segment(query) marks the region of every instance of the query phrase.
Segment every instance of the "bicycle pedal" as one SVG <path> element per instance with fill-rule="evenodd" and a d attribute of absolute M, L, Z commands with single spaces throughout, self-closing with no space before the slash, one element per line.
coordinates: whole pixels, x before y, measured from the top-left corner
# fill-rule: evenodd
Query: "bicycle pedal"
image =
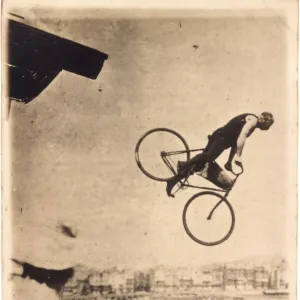
<path fill-rule="evenodd" d="M 182 181 L 184 182 L 180 182 L 180 189 L 185 189 L 189 186 L 186 185 L 190 185 L 189 184 L 187 180 Z"/>

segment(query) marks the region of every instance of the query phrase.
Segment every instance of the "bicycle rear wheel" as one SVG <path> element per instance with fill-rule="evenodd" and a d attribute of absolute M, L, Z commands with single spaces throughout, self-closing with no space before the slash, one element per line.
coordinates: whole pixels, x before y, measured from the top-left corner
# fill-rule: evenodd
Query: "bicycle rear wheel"
<path fill-rule="evenodd" d="M 228 200 L 219 194 L 212 192 L 201 192 L 192 196 L 186 204 L 183 211 L 183 224 L 186 232 L 192 240 L 200 244 L 207 246 L 215 246 L 227 240 L 232 233 L 235 225 L 235 215 L 232 207 Z"/>
<path fill-rule="evenodd" d="M 145 175 L 154 180 L 161 181 L 166 181 L 177 175 L 177 161 L 186 161 L 190 159 L 190 154 L 188 145 L 182 136 L 173 130 L 165 128 L 156 128 L 145 133 L 138 141 L 135 150 L 135 157 L 138 167 Z"/>

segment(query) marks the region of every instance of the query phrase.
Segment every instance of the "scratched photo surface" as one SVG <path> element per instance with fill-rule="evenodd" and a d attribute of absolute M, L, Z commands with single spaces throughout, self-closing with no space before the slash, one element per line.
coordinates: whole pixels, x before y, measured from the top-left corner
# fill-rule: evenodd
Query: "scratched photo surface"
<path fill-rule="evenodd" d="M 295 299 L 294 290 L 290 291 L 290 251 L 296 244 L 290 245 L 296 213 L 290 214 L 291 203 L 295 203 L 296 197 L 289 185 L 291 171 L 288 166 L 290 148 L 291 126 L 295 121 L 290 115 L 290 105 L 297 105 L 287 101 L 289 85 L 287 73 L 287 36 L 295 34 L 287 27 L 285 17 L 276 13 L 258 14 L 247 12 L 209 14 L 201 13 L 198 17 L 140 18 L 103 18 L 100 10 L 94 12 L 62 11 L 59 17 L 56 11 L 27 9 L 16 12 L 25 16 L 23 23 L 107 54 L 102 69 L 96 79 L 87 78 L 63 69 L 37 97 L 26 104 L 12 100 L 10 109 L 12 174 L 11 185 L 13 247 L 12 258 L 35 267 L 54 270 L 73 269 L 76 274 L 60 289 L 57 297 L 69 299 L 96 299 L 173 298 L 210 297 L 256 299 Z M 258 115 L 265 111 L 272 112 L 275 122 L 268 131 L 257 130 L 247 139 L 243 153 L 244 172 L 239 178 L 227 198 L 234 211 L 235 225 L 231 235 L 223 242 L 214 246 L 201 245 L 190 238 L 183 225 L 182 217 L 184 206 L 193 195 L 201 191 L 193 188 L 182 189 L 172 198 L 166 195 L 166 182 L 155 181 L 145 175 L 138 166 L 135 155 L 136 144 L 143 134 L 154 128 L 167 128 L 178 132 L 186 141 L 190 149 L 205 148 L 210 134 L 237 115 L 249 113 Z M 156 163 L 161 159 L 160 154 L 172 141 L 167 138 L 150 142 L 146 149 L 150 166 L 157 170 Z M 212 239 L 228 225 L 221 211 L 202 232 L 205 239 Z M 21 294 L 32 290 L 39 295 L 53 290 L 39 292 L 46 285 L 30 288 L 23 282 L 27 280 L 32 286 L 34 279 L 18 277 L 16 286 Z M 195 174 L 190 180 L 190 184 L 211 187 L 217 187 Z M 217 160 L 222 169 L 230 153 L 226 150 Z M 148 156 L 153 147 L 158 155 Z"/>

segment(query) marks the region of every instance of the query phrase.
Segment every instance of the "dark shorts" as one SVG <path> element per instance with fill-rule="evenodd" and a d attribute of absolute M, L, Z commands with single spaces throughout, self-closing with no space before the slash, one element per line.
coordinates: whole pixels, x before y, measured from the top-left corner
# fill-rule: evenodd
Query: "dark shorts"
<path fill-rule="evenodd" d="M 228 137 L 225 136 L 222 130 L 223 129 L 217 129 L 217 130 L 213 132 L 213 134 L 208 136 L 208 143 L 206 147 L 206 149 L 210 148 L 213 145 L 218 145 L 218 148 L 222 148 L 225 150 L 229 148 L 233 147 L 233 146 Z"/>

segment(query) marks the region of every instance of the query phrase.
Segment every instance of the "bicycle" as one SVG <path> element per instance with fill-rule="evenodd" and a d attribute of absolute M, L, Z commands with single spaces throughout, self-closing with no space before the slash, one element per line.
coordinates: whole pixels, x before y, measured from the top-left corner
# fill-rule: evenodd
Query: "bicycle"
<path fill-rule="evenodd" d="M 222 243 L 228 239 L 234 230 L 235 222 L 235 214 L 233 209 L 227 198 L 238 178 L 244 171 L 241 165 L 241 173 L 232 172 L 234 178 L 230 188 L 215 188 L 204 186 L 193 185 L 188 182 L 189 177 L 194 173 L 192 169 L 183 181 L 182 179 L 178 184 L 178 188 L 174 194 L 181 190 L 189 188 L 195 188 L 205 190 L 194 195 L 188 200 L 183 209 L 182 219 L 184 228 L 189 237 L 195 242 L 205 246 L 214 246 Z M 180 134 L 173 130 L 166 128 L 156 128 L 146 132 L 137 142 L 135 150 L 135 156 L 136 162 L 140 170 L 148 177 L 156 181 L 165 182 L 177 175 L 177 161 L 189 161 L 191 152 L 200 152 L 204 150 L 203 148 L 199 149 L 190 149 L 186 141 Z M 205 221 L 211 221 L 216 213 L 217 208 L 221 208 L 227 212 L 228 225 L 225 234 L 222 234 L 220 238 L 210 240 L 197 237 L 194 232 L 193 227 L 189 222 L 189 209 L 196 203 L 208 196 L 213 198 L 216 202 L 212 209 L 210 205 L 209 212 L 202 208 L 196 213 L 204 213 L 204 217 Z M 164 136 L 159 142 L 150 141 L 156 136 Z M 175 146 L 169 146 L 171 138 L 175 138 Z M 151 147 L 158 147 L 164 150 L 156 150 L 151 154 Z M 209 178 L 203 176 L 203 171 L 195 173 L 209 180 Z M 158 158 L 157 162 L 152 161 Z M 173 157 L 176 157 L 176 161 L 174 161 Z M 143 150 L 147 152 L 142 154 Z M 147 156 L 149 160 L 147 165 Z M 199 218 L 197 215 L 197 223 Z M 211 163 L 216 165 L 216 162 Z M 225 215 L 222 215 L 223 220 Z M 208 233 L 211 235 L 212 231 Z"/>

